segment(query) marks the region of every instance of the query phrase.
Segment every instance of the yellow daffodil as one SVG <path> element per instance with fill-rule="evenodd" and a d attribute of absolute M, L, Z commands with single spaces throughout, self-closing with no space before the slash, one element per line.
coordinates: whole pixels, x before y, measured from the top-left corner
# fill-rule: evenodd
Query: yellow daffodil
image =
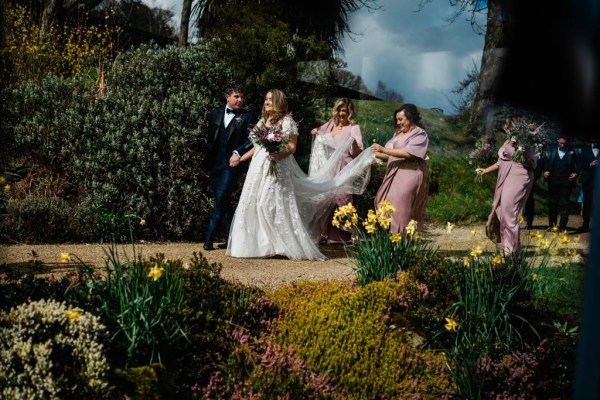
<path fill-rule="evenodd" d="M 7 192 L 11 190 L 11 185 L 7 184 L 4 186 L 4 190 Z"/>
<path fill-rule="evenodd" d="M 451 224 L 450 222 L 447 222 L 446 231 L 446 233 L 450 234 L 454 228 L 455 226 L 455 224 Z"/>
<path fill-rule="evenodd" d="M 352 225 L 351 221 L 347 220 L 344 224 L 344 227 L 347 229 L 349 229 L 353 226 Z"/>
<path fill-rule="evenodd" d="M 184 270 L 188 270 L 190 269 L 190 265 L 187 263 L 183 263 L 182 267 Z"/>
<path fill-rule="evenodd" d="M 419 238 L 421 237 L 419 232 L 416 232 L 414 235 L 414 239 L 417 240 L 421 239 Z"/>
<path fill-rule="evenodd" d="M 471 250 L 470 254 L 472 257 L 476 257 L 480 256 L 483 252 L 481 246 L 477 246 Z"/>
<path fill-rule="evenodd" d="M 538 231 L 535 236 L 537 240 L 538 239 L 542 239 L 544 238 L 544 234 L 542 232 Z"/>
<path fill-rule="evenodd" d="M 400 239 L 402 238 L 400 234 L 399 233 L 395 233 L 390 236 L 390 240 L 394 243 L 397 243 L 402 240 Z"/>
<path fill-rule="evenodd" d="M 447 323 L 444 326 L 446 330 L 451 331 L 456 331 L 458 324 L 454 319 L 448 318 L 446 317 L 445 319 Z"/>
<path fill-rule="evenodd" d="M 476 235 L 477 231 L 474 229 L 473 228 L 470 232 L 471 235 L 474 236 Z"/>
<path fill-rule="evenodd" d="M 353 225 L 356 225 L 358 222 L 358 215 L 355 213 L 354 213 L 351 218 L 351 221 Z"/>
<path fill-rule="evenodd" d="M 554 248 L 550 248 L 548 251 L 550 255 L 555 256 L 558 254 L 558 249 Z"/>
<path fill-rule="evenodd" d="M 1 176 L 0 177 L 0 184 L 4 184 L 6 181 L 5 177 Z"/>
<path fill-rule="evenodd" d="M 62 263 L 70 262 L 71 261 L 71 257 L 70 253 L 66 252 L 61 252 L 59 261 Z"/>
<path fill-rule="evenodd" d="M 147 225 L 146 224 L 146 220 L 145 219 L 141 219 L 140 221 L 140 225 L 143 226 Z"/>
<path fill-rule="evenodd" d="M 530 238 L 536 237 L 537 233 L 536 235 L 536 232 L 532 231 L 530 231 L 529 230 L 528 235 Z"/>
<path fill-rule="evenodd" d="M 69 321 L 69 322 L 73 322 L 77 320 L 80 316 L 79 312 L 75 311 L 77 310 L 72 310 L 70 307 L 65 313 L 66 316 Z"/>
<path fill-rule="evenodd" d="M 558 225 L 557 227 L 556 225 L 552 227 L 551 232 L 558 232 L 559 230 Z"/>
<path fill-rule="evenodd" d="M 467 257 L 463 258 L 463 264 L 465 267 L 469 267 L 471 264 L 471 259 Z"/>
<path fill-rule="evenodd" d="M 338 219 L 334 218 L 332 221 L 332 225 L 337 228 L 341 227 L 340 226 L 340 223 Z"/>
<path fill-rule="evenodd" d="M 366 230 L 369 234 L 373 234 L 376 230 L 376 226 L 373 224 L 369 224 L 365 225 Z"/>
<path fill-rule="evenodd" d="M 378 217 L 378 222 L 380 226 L 384 229 L 388 229 L 390 225 L 392 220 L 391 218 L 383 217 Z"/>
<path fill-rule="evenodd" d="M 558 240 L 559 244 L 566 244 L 570 243 L 570 238 L 565 234 L 563 235 L 561 235 Z"/>
<path fill-rule="evenodd" d="M 532 276 L 532 278 L 534 281 L 538 279 L 539 275 L 537 273 L 533 273 Z"/>
<path fill-rule="evenodd" d="M 551 243 L 551 240 L 547 239 L 543 239 L 542 241 L 541 239 L 539 244 L 542 249 L 546 249 L 550 247 Z"/>
<path fill-rule="evenodd" d="M 492 258 L 491 261 L 494 264 L 501 264 L 503 262 L 503 258 L 498 254 Z"/>
<path fill-rule="evenodd" d="M 156 263 L 149 271 L 148 275 L 147 276 L 155 281 L 157 281 L 162 275 L 163 270 L 164 272 L 164 268 L 159 267 Z"/>
<path fill-rule="evenodd" d="M 575 248 L 566 248 L 565 251 L 566 255 L 570 257 L 577 255 L 577 252 Z"/>
<path fill-rule="evenodd" d="M 410 220 L 406 227 L 405 228 L 406 235 L 409 237 L 411 237 L 415 234 L 416 230 L 417 222 L 414 220 Z"/>
<path fill-rule="evenodd" d="M 521 223 L 524 221 L 524 217 L 521 215 L 520 214 L 517 218 L 518 222 Z"/>

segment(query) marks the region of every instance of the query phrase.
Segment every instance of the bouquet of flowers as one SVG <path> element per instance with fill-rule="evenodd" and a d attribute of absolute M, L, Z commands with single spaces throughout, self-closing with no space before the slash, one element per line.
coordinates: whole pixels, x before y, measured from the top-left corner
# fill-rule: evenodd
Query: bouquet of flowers
<path fill-rule="evenodd" d="M 249 137 L 252 142 L 265 148 L 266 152 L 273 153 L 288 150 L 289 135 L 284 132 L 283 133 L 281 121 L 271 127 L 267 127 L 261 120 L 258 124 L 250 128 L 250 133 Z M 273 176 L 278 174 L 277 165 L 275 160 L 270 160 L 270 163 L 268 171 L 269 175 Z"/>
<path fill-rule="evenodd" d="M 476 148 L 469 153 L 469 165 L 476 165 L 476 170 L 482 167 L 485 167 L 491 164 L 496 160 L 498 156 L 494 146 L 482 140 L 476 144 Z M 476 176 L 476 181 L 481 182 L 482 180 L 482 176 L 478 174 Z"/>
<path fill-rule="evenodd" d="M 524 154 L 529 148 L 533 148 L 534 153 L 538 158 L 542 154 L 542 150 L 548 141 L 548 134 L 543 128 L 543 123 L 537 127 L 533 122 L 525 120 L 521 120 L 513 123 L 508 129 L 508 133 L 511 141 L 515 147 L 515 151 L 511 157 L 512 161 L 519 162 L 523 162 L 525 158 Z"/>

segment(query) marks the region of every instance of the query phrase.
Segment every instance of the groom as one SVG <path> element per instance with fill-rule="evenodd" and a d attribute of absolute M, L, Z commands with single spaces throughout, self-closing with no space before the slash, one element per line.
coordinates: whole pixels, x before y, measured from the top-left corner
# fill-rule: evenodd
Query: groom
<path fill-rule="evenodd" d="M 251 148 L 248 128 L 256 123 L 257 119 L 250 111 L 242 109 L 245 91 L 242 85 L 232 83 L 226 88 L 225 93 L 226 105 L 213 109 L 210 113 L 207 131 L 207 149 L 203 168 L 208 171 L 215 194 L 214 206 L 205 236 L 205 242 L 203 248 L 207 250 L 214 250 L 213 242 L 215 233 L 220 223 L 224 223 L 227 233 L 233 216 L 233 210 L 230 197 L 240 176 L 247 168 L 247 164 L 240 163 L 241 156 Z M 226 243 L 218 244 L 218 248 L 226 248 Z"/>

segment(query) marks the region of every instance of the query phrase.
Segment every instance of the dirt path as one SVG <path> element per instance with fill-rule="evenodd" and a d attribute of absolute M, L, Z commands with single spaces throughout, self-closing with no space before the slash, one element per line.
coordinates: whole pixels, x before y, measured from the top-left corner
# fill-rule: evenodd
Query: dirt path
<path fill-rule="evenodd" d="M 339 280 L 353 277 L 352 262 L 346 255 L 342 245 L 334 244 L 320 247 L 322 251 L 329 259 L 325 261 L 296 261 L 281 257 L 265 259 L 238 259 L 225 255 L 225 250 L 218 249 L 207 252 L 202 249 L 202 243 L 186 243 L 174 242 L 152 243 L 142 242 L 136 244 L 136 252 L 146 257 L 162 253 L 167 258 L 188 261 L 192 258 L 193 252 L 201 253 L 211 262 L 221 263 L 223 267 L 223 278 L 239 281 L 246 284 L 253 284 L 268 290 L 296 281 L 305 280 Z M 106 257 L 105 251 L 110 245 L 92 244 L 73 244 L 68 243 L 55 245 L 0 245 L 0 265 L 22 263 L 34 259 L 33 252 L 38 256 L 34 257 L 49 266 L 51 273 L 59 273 L 67 271 L 72 268 L 73 264 L 59 263 L 61 252 L 68 252 L 84 262 L 101 268 Z M 449 256 L 466 256 L 468 250 L 478 245 L 487 251 L 494 251 L 494 244 L 485 237 L 483 225 L 469 226 L 456 226 L 449 235 L 445 226 L 428 225 L 424 233 L 424 238 L 433 240 L 435 247 Z M 588 250 L 589 233 L 579 235 L 580 241 L 576 246 L 585 257 Z M 121 245 L 117 247 L 118 253 L 133 257 L 133 247 L 129 245 Z M 573 230 L 581 224 L 581 217 L 571 215 L 568 227 Z M 543 229 L 546 225 L 546 217 L 539 217 L 534 222 L 534 228 Z M 522 230 L 524 242 L 528 231 Z M 557 264 L 565 260 L 557 259 Z"/>

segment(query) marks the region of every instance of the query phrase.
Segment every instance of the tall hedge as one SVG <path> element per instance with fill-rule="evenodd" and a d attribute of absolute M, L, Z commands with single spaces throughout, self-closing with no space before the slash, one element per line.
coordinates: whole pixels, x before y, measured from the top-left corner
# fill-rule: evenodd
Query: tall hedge
<path fill-rule="evenodd" d="M 223 86 L 230 78 L 229 68 L 218 57 L 214 43 L 206 42 L 183 49 L 175 47 L 159 48 L 155 45 L 147 45 L 119 55 L 105 79 L 109 89 L 103 93 L 96 92 L 92 84 L 79 78 L 63 79 L 49 75 L 40 84 L 28 83 L 3 94 L 2 116 L 5 121 L 1 135 L 3 145 L 1 151 L 15 159 L 26 160 L 27 165 L 50 165 L 54 173 L 67 178 L 76 188 L 69 193 L 80 206 L 100 217 L 107 214 L 122 215 L 129 214 L 146 220 L 145 234 L 154 237 L 180 237 L 194 233 L 198 224 L 206 215 L 211 205 L 206 175 L 200 168 L 204 156 L 205 142 L 204 132 L 206 111 L 223 101 Z"/>

